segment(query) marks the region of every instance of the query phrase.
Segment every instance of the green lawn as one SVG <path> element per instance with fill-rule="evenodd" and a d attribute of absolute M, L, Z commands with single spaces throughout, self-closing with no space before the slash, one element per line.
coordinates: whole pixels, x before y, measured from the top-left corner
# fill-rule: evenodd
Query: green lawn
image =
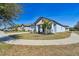
<path fill-rule="evenodd" d="M 60 39 L 66 38 L 70 36 L 71 32 L 59 32 L 61 33 L 50 34 L 46 35 L 42 34 L 38 34 L 28 33 L 22 34 L 14 35 L 10 36 L 17 39 L 25 39 L 34 40 L 32 39 L 37 40 L 47 40 Z"/>
<path fill-rule="evenodd" d="M 5 56 L 3 55 L 11 56 L 21 56 L 19 55 L 24 56 L 28 56 L 26 55 L 31 56 L 35 56 L 33 55 L 40 56 L 55 56 L 53 55 L 58 56 L 64 56 L 62 55 L 67 56 L 76 56 L 74 55 L 79 56 L 79 44 L 65 45 L 56 45 L 42 46 L 29 46 L 25 45 L 27 46 L 23 45 L 12 45 L 4 44 L 0 44 L 0 55 L 1 55 Z"/>

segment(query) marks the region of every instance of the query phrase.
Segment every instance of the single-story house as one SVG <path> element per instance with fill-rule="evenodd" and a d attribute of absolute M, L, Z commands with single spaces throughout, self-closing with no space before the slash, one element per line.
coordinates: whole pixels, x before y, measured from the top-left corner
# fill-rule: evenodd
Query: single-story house
<path fill-rule="evenodd" d="M 24 31 L 22 30 L 27 31 L 29 31 L 39 33 L 44 33 L 44 29 L 42 27 L 44 23 L 45 20 L 49 20 L 51 23 L 51 28 L 49 29 L 49 33 L 51 33 L 62 32 L 69 31 L 69 26 L 61 24 L 58 22 L 54 20 L 52 20 L 48 18 L 43 17 L 39 17 L 33 24 L 29 25 L 21 24 L 17 26 L 15 25 L 14 29 L 16 30 L 16 27 L 18 31 Z M 12 28 L 13 28 L 13 27 L 12 26 Z"/>
<path fill-rule="evenodd" d="M 30 25 L 26 25 L 22 24 L 19 28 L 18 26 L 18 30 L 30 31 L 32 31 L 32 27 L 31 29 Z"/>
<path fill-rule="evenodd" d="M 30 25 L 22 24 L 15 24 L 17 25 L 7 28 L 7 30 L 16 31 L 32 31 L 32 27 L 31 29 Z"/>
<path fill-rule="evenodd" d="M 17 28 L 18 31 L 32 31 L 32 27 L 31 29 L 30 25 L 20 24 L 22 25 L 18 25 Z"/>
<path fill-rule="evenodd" d="M 69 31 L 69 26 L 64 25 L 57 22 L 58 21 L 53 20 L 43 17 L 39 17 L 32 25 L 33 32 L 34 31 L 38 33 L 43 33 L 44 32 L 42 28 L 42 24 L 44 24 L 44 20 L 49 20 L 52 24 L 51 23 L 51 28 L 49 29 L 50 31 L 50 33 L 62 32 Z"/>

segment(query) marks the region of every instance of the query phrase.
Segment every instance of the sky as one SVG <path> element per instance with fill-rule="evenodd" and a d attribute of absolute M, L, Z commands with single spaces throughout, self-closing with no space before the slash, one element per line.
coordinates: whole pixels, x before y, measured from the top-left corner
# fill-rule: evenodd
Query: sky
<path fill-rule="evenodd" d="M 77 3 L 22 3 L 20 4 L 21 6 L 22 13 L 18 15 L 20 16 L 16 19 L 18 20 L 14 22 L 17 24 L 31 24 L 37 20 L 40 16 L 48 18 L 52 20 L 54 20 L 64 25 L 67 25 L 73 27 L 79 20 L 79 4 Z"/>

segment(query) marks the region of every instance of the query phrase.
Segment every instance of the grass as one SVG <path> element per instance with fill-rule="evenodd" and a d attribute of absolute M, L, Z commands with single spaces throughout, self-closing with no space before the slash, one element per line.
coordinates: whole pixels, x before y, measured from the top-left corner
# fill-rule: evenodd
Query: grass
<path fill-rule="evenodd" d="M 34 40 L 32 39 L 37 40 L 50 40 L 57 39 L 61 39 L 66 38 L 70 36 L 71 32 L 59 32 L 61 33 L 49 34 L 50 35 L 38 34 L 28 33 L 15 35 L 10 36 L 17 39 L 25 39 Z"/>
<path fill-rule="evenodd" d="M 12 46 L 13 45 L 9 45 L 4 43 L 0 43 L 0 55 L 5 55 L 5 51 L 6 53 L 8 49 L 9 50 Z"/>
<path fill-rule="evenodd" d="M 66 45 L 57 45 L 56 47 L 56 45 L 42 46 L 32 46 L 18 45 L 12 45 L 4 44 L 0 44 L 0 55 L 1 55 L 5 56 L 3 55 L 11 56 L 79 56 L 79 42 L 78 44 Z"/>

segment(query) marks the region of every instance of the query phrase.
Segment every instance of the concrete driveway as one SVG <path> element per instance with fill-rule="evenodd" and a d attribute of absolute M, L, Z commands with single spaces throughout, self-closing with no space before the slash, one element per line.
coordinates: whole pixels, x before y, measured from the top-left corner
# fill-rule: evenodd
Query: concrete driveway
<path fill-rule="evenodd" d="M 65 45 L 72 44 L 79 43 L 79 35 L 75 34 L 76 33 L 71 33 L 71 36 L 68 38 L 55 40 L 31 40 L 19 39 L 14 40 L 4 41 L 5 43 L 9 44 L 22 45 Z M 21 34 L 21 33 L 20 32 L 20 34 Z M 5 37 L 5 39 L 6 39 L 6 38 Z"/>

